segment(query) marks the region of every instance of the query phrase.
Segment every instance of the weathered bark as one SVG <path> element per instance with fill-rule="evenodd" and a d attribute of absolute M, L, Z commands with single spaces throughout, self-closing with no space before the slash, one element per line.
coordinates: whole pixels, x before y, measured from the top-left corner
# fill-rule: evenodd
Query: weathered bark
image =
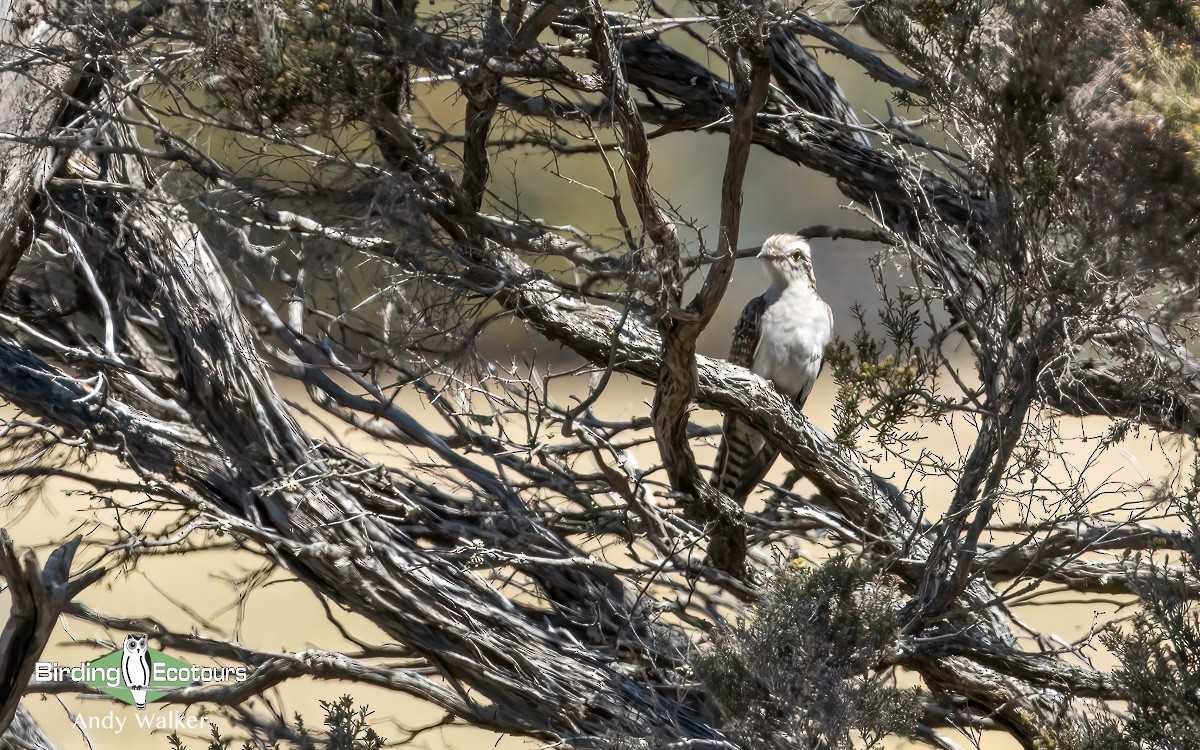
<path fill-rule="evenodd" d="M 436 497 L 420 503 L 407 489 L 389 484 L 370 486 L 342 477 L 334 467 L 341 462 L 370 463 L 358 457 L 308 442 L 301 432 L 276 423 L 274 434 L 240 432 L 235 413 L 267 414 L 279 400 L 268 377 L 238 395 L 237 411 L 217 412 L 233 390 L 210 393 L 218 382 L 201 376 L 188 397 L 200 424 L 186 429 L 152 420 L 114 401 L 97 410 L 82 404 L 86 392 L 69 384 L 72 379 L 10 344 L 0 345 L 0 393 L 30 413 L 47 416 L 71 432 L 119 436 L 118 453 L 145 476 L 176 476 L 239 523 L 240 530 L 273 549 L 286 566 L 327 596 L 374 621 L 382 629 L 424 655 L 455 682 L 467 684 L 497 706 L 504 706 L 499 724 L 546 736 L 601 735 L 618 727 L 637 735 L 652 730 L 667 738 L 712 738 L 719 734 L 691 712 L 608 669 L 602 656 L 586 651 L 564 652 L 554 628 L 537 624 L 488 587 L 479 585 L 456 565 L 407 541 L 402 529 L 378 518 L 378 513 L 435 512 Z M 211 261 L 205 242 L 168 213 L 154 221 L 159 231 L 139 252 L 150 254 L 164 284 L 159 294 L 186 289 L 189 307 L 239 316 L 234 307 L 198 303 L 217 303 L 229 288 Z M 183 316 L 172 343 L 180 359 L 218 372 L 235 365 L 251 373 L 256 366 L 254 350 L 228 346 L 237 338 L 207 335 L 204 326 L 191 329 Z M 246 457 L 307 443 L 300 461 L 250 462 Z M 305 476 L 321 479 L 302 492 L 274 489 L 282 480 Z M 621 599 L 583 600 L 581 606 L 622 606 Z M 551 577 L 570 579 L 578 571 L 551 568 L 541 571 Z M 490 709 L 478 708 L 472 719 L 491 727 Z M 602 578 L 592 584 L 599 596 L 612 596 Z M 190 433 L 193 445 L 180 451 L 181 433 Z M 153 230 L 146 216 L 140 217 L 140 231 Z M 567 559 L 561 547 L 541 552 Z M 564 579 L 563 588 L 581 583 Z"/>
<path fill-rule="evenodd" d="M 719 737 L 719 732 L 689 708 L 609 669 L 605 656 L 583 647 L 564 652 L 560 632 L 569 627 L 586 643 L 588 628 L 640 630 L 648 626 L 614 575 L 585 566 L 527 566 L 549 594 L 566 593 L 552 624 L 528 615 L 444 557 L 423 549 L 401 527 L 381 517 L 439 515 L 438 500 L 414 487 L 363 481 L 337 468 L 348 463 L 368 465 L 364 458 L 309 439 L 291 417 L 258 355 L 255 340 L 228 281 L 206 240 L 180 209 L 162 200 L 132 204 L 123 213 L 94 217 L 124 244 L 109 262 L 129 264 L 125 271 L 142 280 L 133 299 L 163 312 L 161 329 L 177 366 L 182 390 L 177 399 L 190 417 L 187 425 L 157 420 L 114 399 L 95 406 L 73 378 L 10 342 L 0 343 L 0 391 L 7 400 L 75 435 L 92 434 L 146 479 L 165 475 L 188 486 L 217 513 L 237 522 L 239 529 L 269 547 L 283 564 L 329 598 L 366 617 L 437 666 L 453 683 L 467 685 L 498 708 L 473 707 L 473 721 L 549 737 L 604 735 L 615 730 L 675 739 Z M 587 557 L 525 515 L 519 500 L 492 474 L 460 458 L 398 408 L 381 399 L 375 407 L 378 416 L 419 437 L 472 480 L 486 503 L 506 512 L 512 533 L 524 537 L 537 556 L 568 561 Z M 125 179 L 146 190 L 140 163 L 124 160 Z M 336 383 L 313 368 L 317 386 L 336 393 Z M 296 354 L 305 356 L 307 345 L 296 341 Z M 122 392 L 128 385 L 119 379 L 111 386 Z"/>
<path fill-rule="evenodd" d="M 62 24 L 66 2 L 31 0 L 0 0 L 0 53 L 7 63 L 0 71 L 0 182 L 0 288 L 11 275 L 30 239 L 30 212 L 39 192 L 54 171 L 57 150 L 46 142 L 67 106 L 64 96 L 72 92 L 79 76 L 72 68 L 71 58 L 82 48 L 79 42 Z"/>
<path fill-rule="evenodd" d="M 47 736 L 26 709 L 19 706 L 9 726 L 0 737 L 0 750 L 57 750 L 58 746 Z"/>
<path fill-rule="evenodd" d="M 6 588 L 12 600 L 8 619 L 0 636 L 0 730 L 10 743 L 36 735 L 37 727 L 27 715 L 18 713 L 20 700 L 60 616 L 77 594 L 103 577 L 107 570 L 99 567 L 71 580 L 71 563 L 83 537 L 77 537 L 50 554 L 44 569 L 39 569 L 35 554 L 29 549 L 18 555 L 6 530 L 0 528 L 0 572 L 7 584 Z M 15 717 L 20 718 L 15 727 L 10 726 Z"/>

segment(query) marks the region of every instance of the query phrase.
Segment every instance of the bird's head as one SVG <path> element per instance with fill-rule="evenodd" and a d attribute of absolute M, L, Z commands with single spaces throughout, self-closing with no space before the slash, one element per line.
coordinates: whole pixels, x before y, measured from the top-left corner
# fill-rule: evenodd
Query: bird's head
<path fill-rule="evenodd" d="M 800 236 L 789 234 L 777 234 L 768 238 L 763 244 L 757 257 L 766 261 L 773 276 L 786 283 L 793 281 L 812 277 L 811 249 L 807 241 Z"/>

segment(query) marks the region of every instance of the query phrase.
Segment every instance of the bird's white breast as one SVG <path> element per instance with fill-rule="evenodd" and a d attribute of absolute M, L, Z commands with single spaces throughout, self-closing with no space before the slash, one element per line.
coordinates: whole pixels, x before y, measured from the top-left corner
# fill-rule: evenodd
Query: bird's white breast
<path fill-rule="evenodd" d="M 819 373 L 825 346 L 829 343 L 832 331 L 827 307 L 815 291 L 806 283 L 793 283 L 784 289 L 776 300 L 767 306 L 760 324 L 759 342 L 751 368 L 755 373 L 773 382 L 777 389 L 793 400 L 800 393 L 807 395 Z"/>

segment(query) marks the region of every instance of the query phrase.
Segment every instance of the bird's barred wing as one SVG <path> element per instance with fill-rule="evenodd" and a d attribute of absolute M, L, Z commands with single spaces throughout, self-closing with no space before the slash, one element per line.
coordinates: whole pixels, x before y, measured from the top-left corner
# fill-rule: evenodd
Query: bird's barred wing
<path fill-rule="evenodd" d="M 711 483 L 727 495 L 742 503 L 765 474 L 775 457 L 775 450 L 766 444 L 761 434 L 733 417 L 726 416 L 723 423 L 723 435 L 716 458 Z M 729 358 L 730 362 L 747 368 L 751 368 L 759 343 L 762 318 L 767 306 L 765 298 L 761 296 L 751 300 L 743 310 L 735 327 Z"/>
<path fill-rule="evenodd" d="M 747 368 L 751 368 L 760 338 L 761 322 L 767 306 L 766 301 L 762 295 L 751 300 L 744 308 L 735 326 L 728 360 L 732 363 Z"/>

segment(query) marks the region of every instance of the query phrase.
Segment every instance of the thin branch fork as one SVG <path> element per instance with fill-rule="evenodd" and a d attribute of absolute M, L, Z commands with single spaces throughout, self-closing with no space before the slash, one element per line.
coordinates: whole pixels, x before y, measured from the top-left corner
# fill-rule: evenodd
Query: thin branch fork
<path fill-rule="evenodd" d="M 12 601 L 8 620 L 0 636 L 0 734 L 6 730 L 16 715 L 21 698 L 34 672 L 35 666 L 52 633 L 60 615 L 80 592 L 103 577 L 107 571 L 102 567 L 95 568 L 75 578 L 71 579 L 71 565 L 82 538 L 78 536 L 50 554 L 44 568 L 40 569 L 35 554 L 30 550 L 17 554 L 7 530 L 0 528 L 0 574 L 4 577 Z"/>
<path fill-rule="evenodd" d="M 637 108 L 631 97 L 612 32 L 598 4 L 593 0 L 584 11 L 591 27 L 593 46 L 601 72 L 609 82 L 615 110 L 623 132 L 630 183 L 641 220 L 657 247 L 657 262 L 667 314 L 659 321 L 665 347 L 653 405 L 656 436 L 674 490 L 687 499 L 698 521 L 714 524 L 710 555 L 717 567 L 734 575 L 741 575 L 745 557 L 745 530 L 740 510 L 703 480 L 687 439 L 688 410 L 696 396 L 696 341 L 716 310 L 732 275 L 742 207 L 742 185 L 753 139 L 754 121 L 769 92 L 770 68 L 762 50 L 762 39 L 751 39 L 751 32 L 727 30 L 728 50 L 735 72 L 735 97 L 725 173 L 722 181 L 721 210 L 717 258 L 696 298 L 683 311 L 680 307 L 682 250 L 676 230 L 666 213 L 659 207 L 649 183 L 649 146 Z M 737 4 L 721 4 L 723 25 L 734 26 Z"/>
<path fill-rule="evenodd" d="M 719 494 L 698 476 L 687 438 L 688 410 L 697 393 L 696 346 L 699 336 L 712 319 L 732 277 L 741 223 L 744 181 L 754 134 L 756 117 L 766 102 L 770 87 L 771 71 L 757 25 L 738 11 L 739 3 L 719 3 L 724 29 L 726 57 L 733 72 L 735 94 L 726 163 L 721 185 L 721 208 L 716 255 L 701 289 L 687 308 L 694 317 L 664 320 L 664 366 L 655 395 L 654 414 L 660 444 L 676 490 L 701 494 Z M 718 517 L 711 535 L 709 555 L 717 567 L 735 576 L 742 574 L 746 551 L 745 525 Z M 671 468 L 673 454 L 683 459 L 679 468 Z M 716 502 L 724 505 L 725 498 L 717 497 Z M 713 502 L 702 500 L 702 507 Z"/>

